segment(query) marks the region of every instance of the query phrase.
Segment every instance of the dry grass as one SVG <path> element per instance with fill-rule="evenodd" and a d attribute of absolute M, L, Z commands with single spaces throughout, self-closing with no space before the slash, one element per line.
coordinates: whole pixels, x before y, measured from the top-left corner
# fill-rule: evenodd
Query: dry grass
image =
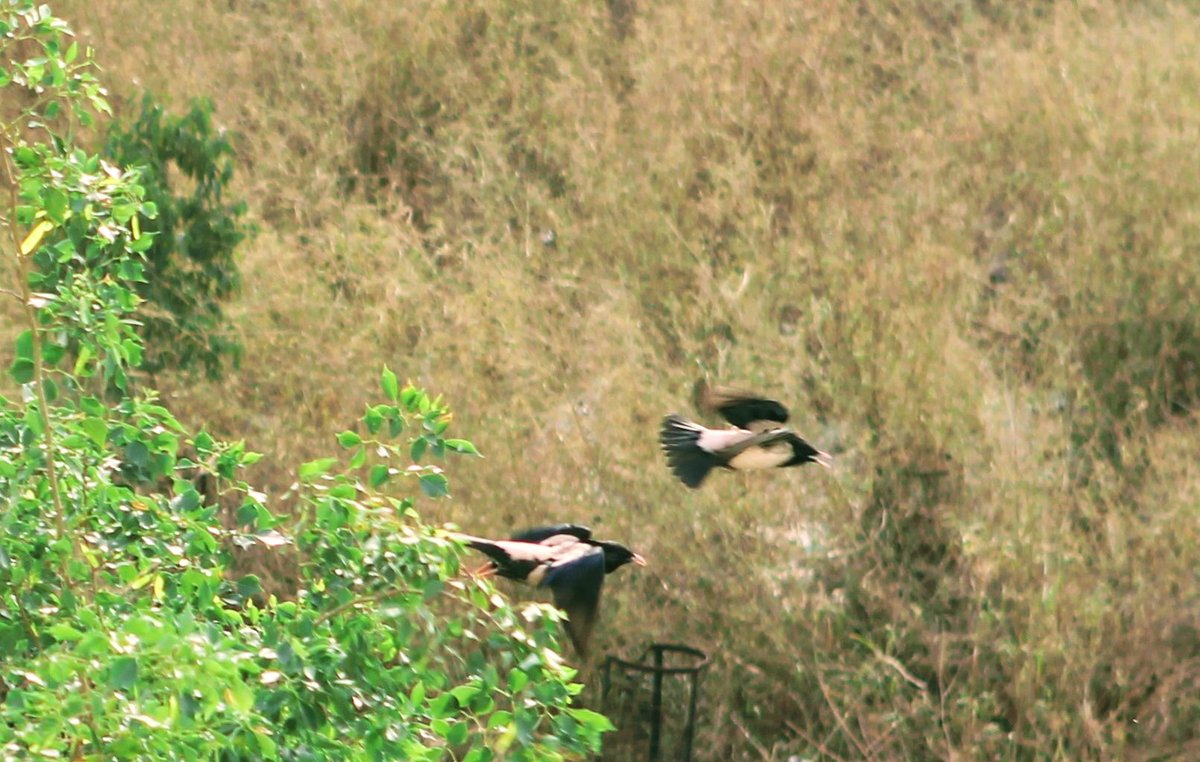
<path fill-rule="evenodd" d="M 242 249 L 246 289 L 231 311 L 246 341 L 244 366 L 221 383 L 164 379 L 177 411 L 271 454 L 256 476 L 280 495 L 299 461 L 324 453 L 370 398 L 383 362 L 451 400 L 458 430 L 488 456 L 453 468 L 454 501 L 424 507 L 425 515 L 485 533 L 550 520 L 585 521 L 652 558 L 652 573 L 620 573 L 608 589 L 599 649 L 629 653 L 650 640 L 684 640 L 717 655 L 704 695 L 700 759 L 1170 759 L 1196 755 L 1200 648 L 1195 570 L 1200 564 L 1195 418 L 1200 262 L 1200 25 L 1187 5 L 956 1 L 921 3 L 556 2 L 68 1 L 55 6 L 97 47 L 112 88 L 130 95 L 142 86 L 178 104 L 209 95 L 243 155 L 237 184 L 262 232 Z M 800 427 L 838 455 L 838 468 L 745 478 L 719 474 L 698 494 L 672 482 L 655 449 L 659 416 L 682 407 L 698 373 L 762 389 L 792 403 Z"/>

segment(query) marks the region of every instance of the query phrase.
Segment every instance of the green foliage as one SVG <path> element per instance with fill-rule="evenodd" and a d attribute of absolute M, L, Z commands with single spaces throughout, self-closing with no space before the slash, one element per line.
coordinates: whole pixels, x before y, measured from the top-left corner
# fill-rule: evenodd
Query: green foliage
<path fill-rule="evenodd" d="M 195 99 L 185 113 L 173 117 L 148 94 L 143 96 L 138 117 L 130 123 L 110 122 L 103 155 L 120 166 L 139 166 L 147 200 L 155 205 L 158 214 L 141 222 L 146 231 L 154 234 L 145 258 L 145 277 L 137 291 L 152 309 L 143 309 L 140 333 L 148 347 L 143 367 L 153 372 L 165 367 L 202 368 L 210 376 L 218 376 L 225 362 L 239 358 L 240 348 L 225 326 L 222 305 L 235 291 L 241 282 L 234 251 L 249 231 L 243 220 L 246 203 L 225 198 L 234 171 L 234 150 L 226 133 L 212 124 L 212 102 Z"/>
<path fill-rule="evenodd" d="M 4 222 L 17 291 L 29 328 L 17 336 L 10 377 L 22 387 L 20 400 L 0 399 L 0 748 L 6 758 L 135 759 L 470 759 L 558 760 L 597 750 L 607 719 L 571 705 L 581 688 L 557 652 L 558 614 L 547 605 L 513 607 L 486 582 L 459 575 L 460 545 L 445 532 L 421 523 L 412 497 L 382 494 L 378 487 L 414 484 L 429 498 L 448 495 L 442 468 L 419 458 L 476 451 L 468 441 L 443 439 L 452 417 L 443 403 L 385 370 L 381 380 L 387 402 L 367 408 L 359 430 L 337 437 L 350 450 L 347 468 L 330 456 L 300 466 L 298 527 L 283 525 L 241 475 L 260 455 L 185 428 L 149 391 L 127 392 L 128 371 L 142 359 L 138 289 L 146 280 L 154 235 L 139 224 L 157 214 L 139 175 L 73 148 L 45 104 L 62 102 L 82 122 L 85 102 L 105 108 L 95 85 L 61 21 L 25 0 L 4 0 L 5 53 L 37 46 L 38 55 L 7 70 L 2 89 L 22 84 L 42 96 L 2 127 L 4 182 L 11 192 Z M 263 592 L 255 576 L 230 577 L 231 550 L 258 545 L 274 550 L 291 543 L 299 552 L 299 595 L 285 602 Z M 54 140 L 29 144 L 20 128 L 38 118 Z M 120 393 L 106 400 L 87 393 L 85 379 L 95 377 Z M 216 480 L 218 498 L 210 503 L 194 486 L 196 474 Z M 219 516 L 231 508 L 237 520 L 229 529 Z M 63 366 L 67 346 L 75 349 L 73 366 Z"/>
<path fill-rule="evenodd" d="M 85 9 L 112 75 L 181 100 L 203 87 L 254 151 L 245 180 L 268 234 L 244 254 L 247 365 L 222 384 L 188 380 L 189 415 L 251 432 L 284 462 L 319 461 L 329 431 L 343 432 L 368 401 L 361 371 L 385 358 L 471 411 L 473 436 L 489 458 L 469 461 L 469 484 L 448 467 L 456 500 L 437 502 L 437 515 L 489 534 L 562 516 L 639 539 L 657 572 L 606 586 L 601 645 L 610 652 L 680 635 L 714 655 L 698 722 L 697 759 L 1195 759 L 1200 721 L 1198 417 L 1195 413 L 1200 259 L 1200 56 L 1197 4 L 972 0 L 752 3 L 728 0 L 346 3 L 342 15 L 319 3 L 190 3 L 186 20 L 119 0 L 64 0 Z M 654 421 L 683 405 L 696 373 L 774 393 L 791 404 L 795 426 L 836 454 L 834 470 L 726 478 L 688 494 L 654 463 Z M 371 460 L 363 479 L 420 499 L 419 484 Z M 266 464 L 255 471 L 274 496 L 295 482 L 295 469 Z"/>

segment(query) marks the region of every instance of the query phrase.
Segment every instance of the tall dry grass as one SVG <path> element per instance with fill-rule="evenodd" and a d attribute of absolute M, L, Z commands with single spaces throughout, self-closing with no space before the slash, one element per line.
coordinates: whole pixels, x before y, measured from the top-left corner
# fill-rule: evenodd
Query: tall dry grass
<path fill-rule="evenodd" d="M 901 2 L 460 2 L 68 0 L 56 6 L 96 48 L 117 93 L 146 88 L 178 104 L 209 95 L 242 151 L 236 191 L 248 199 L 261 233 L 242 250 L 246 290 L 230 310 L 246 341 L 244 366 L 220 383 L 164 378 L 170 402 L 187 417 L 270 453 L 257 476 L 281 498 L 299 461 L 323 453 L 368 399 L 383 362 L 451 400 L 458 430 L 488 456 L 453 469 L 454 501 L 425 506 L 426 515 L 485 533 L 551 520 L 585 521 L 652 558 L 651 571 L 619 574 L 608 587 L 598 650 L 632 652 L 647 641 L 683 640 L 714 653 L 699 728 L 701 759 L 1185 759 L 1196 755 L 1200 666 L 1196 385 L 1200 259 L 1200 21 L 1187 3 Z M 761 389 L 791 403 L 799 427 L 838 456 L 837 468 L 744 477 L 719 474 L 697 494 L 670 479 L 654 442 L 661 414 L 685 407 L 691 382 L 700 374 Z"/>

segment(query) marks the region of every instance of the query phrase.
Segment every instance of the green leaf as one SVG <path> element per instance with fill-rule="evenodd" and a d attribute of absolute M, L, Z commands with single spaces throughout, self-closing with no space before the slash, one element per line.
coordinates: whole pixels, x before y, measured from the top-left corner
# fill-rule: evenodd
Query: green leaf
<path fill-rule="evenodd" d="M 569 715 L 579 723 L 597 733 L 609 732 L 615 730 L 614 726 L 606 716 L 597 712 L 583 708 L 573 708 L 567 710 Z"/>
<path fill-rule="evenodd" d="M 44 206 L 47 216 L 55 223 L 61 225 L 65 220 L 68 207 L 68 198 L 66 193 L 57 188 L 50 187 L 45 190 L 43 198 Z"/>
<path fill-rule="evenodd" d="M 355 432 L 347 430 L 337 435 L 337 439 L 340 445 L 345 448 L 349 448 L 361 444 L 362 440 L 360 436 Z"/>
<path fill-rule="evenodd" d="M 437 473 L 427 473 L 420 476 L 419 481 L 422 491 L 429 497 L 436 498 L 445 496 L 449 494 L 448 487 L 448 480 L 443 474 Z"/>
<path fill-rule="evenodd" d="M 32 361 L 20 358 L 15 358 L 10 368 L 9 372 L 13 380 L 20 384 L 30 383 L 33 379 L 35 374 L 34 364 Z"/>
<path fill-rule="evenodd" d="M 509 724 L 512 720 L 512 713 L 506 710 L 499 710 L 490 717 L 487 724 L 487 729 L 495 729 Z"/>
<path fill-rule="evenodd" d="M 529 681 L 529 677 L 524 671 L 519 668 L 514 668 L 509 674 L 509 680 L 508 678 L 509 688 L 511 693 L 517 693 L 521 691 Z"/>
<path fill-rule="evenodd" d="M 428 443 L 426 439 L 422 436 L 413 440 L 410 449 L 410 459 L 418 463 L 426 451 Z"/>
<path fill-rule="evenodd" d="M 399 389 L 397 375 L 385 366 L 381 376 L 381 385 L 384 392 L 388 399 L 394 402 L 398 400 L 399 396 Z"/>
<path fill-rule="evenodd" d="M 358 492 L 354 484 L 348 483 L 343 483 L 335 486 L 330 489 L 328 494 L 332 497 L 345 500 L 354 500 L 357 496 Z"/>
<path fill-rule="evenodd" d="M 66 623 L 60 623 L 50 626 L 48 629 L 49 634 L 59 641 L 76 641 L 82 638 L 84 634 L 83 632 Z"/>
<path fill-rule="evenodd" d="M 42 348 L 42 356 L 45 363 L 49 366 L 53 366 L 57 364 L 66 353 L 66 347 L 61 345 L 49 342 L 44 342 Z"/>
<path fill-rule="evenodd" d="M 144 232 L 128 244 L 129 249 L 133 252 L 139 254 L 147 252 L 153 246 L 154 238 L 152 233 Z"/>
<path fill-rule="evenodd" d="M 454 723 L 444 737 L 451 746 L 459 746 L 466 741 L 469 733 L 469 727 L 467 722 L 459 721 Z"/>
<path fill-rule="evenodd" d="M 194 437 L 193 444 L 199 454 L 204 457 L 211 453 L 215 445 L 215 441 L 206 431 L 202 431 Z"/>
<path fill-rule="evenodd" d="M 98 448 L 102 447 L 108 438 L 109 428 L 105 421 L 97 418 L 87 418 L 82 421 L 80 425 L 84 432 L 88 437 Z"/>
<path fill-rule="evenodd" d="M 33 360 L 34 350 L 33 333 L 29 330 L 24 330 L 17 338 L 15 344 L 15 357 L 9 371 L 12 378 L 19 384 L 29 383 L 34 378 L 34 364 Z"/>
<path fill-rule="evenodd" d="M 80 348 L 78 356 L 74 365 L 73 372 L 75 376 L 83 376 L 87 371 L 87 367 L 92 357 L 92 350 L 88 345 L 84 344 Z"/>
<path fill-rule="evenodd" d="M 474 445 L 470 441 L 462 439 L 446 439 L 445 446 L 459 453 L 475 455 L 482 457 Z"/>
<path fill-rule="evenodd" d="M 369 433 L 373 435 L 378 434 L 383 421 L 383 415 L 378 406 L 369 409 L 364 415 L 363 421 L 366 426 Z"/>
<path fill-rule="evenodd" d="M 111 663 L 109 668 L 108 685 L 117 690 L 125 690 L 131 688 L 137 683 L 138 675 L 138 663 L 134 657 L 116 657 Z"/>
<path fill-rule="evenodd" d="M 458 702 L 460 706 L 467 706 L 469 702 L 480 690 L 479 684 L 473 684 L 462 685 L 455 687 L 450 692 Z"/>
<path fill-rule="evenodd" d="M 311 461 L 301 465 L 299 469 L 299 477 L 301 481 L 311 481 L 317 477 L 322 475 L 329 471 L 337 462 L 336 458 L 329 457 Z"/>
<path fill-rule="evenodd" d="M 494 757 L 494 753 L 489 749 L 485 747 L 476 747 L 471 749 L 463 759 L 463 762 L 490 762 Z"/>
<path fill-rule="evenodd" d="M 455 700 L 452 694 L 445 693 L 433 700 L 430 709 L 430 716 L 433 718 L 444 718 L 449 716 L 455 710 Z"/>
<path fill-rule="evenodd" d="M 375 489 L 379 487 L 387 481 L 389 477 L 389 466 L 382 464 L 375 464 L 370 470 L 368 476 L 368 483 L 371 488 Z"/>

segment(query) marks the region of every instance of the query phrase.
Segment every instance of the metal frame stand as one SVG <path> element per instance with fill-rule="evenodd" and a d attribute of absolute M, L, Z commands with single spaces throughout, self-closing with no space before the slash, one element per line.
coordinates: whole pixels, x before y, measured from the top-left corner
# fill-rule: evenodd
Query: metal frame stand
<path fill-rule="evenodd" d="M 651 675 L 651 700 L 649 716 L 650 732 L 646 760 L 657 762 L 662 758 L 662 733 L 664 677 L 678 677 L 688 683 L 687 712 L 685 725 L 679 741 L 680 750 L 677 759 L 681 762 L 690 762 L 699 694 L 699 681 L 702 670 L 708 665 L 709 657 L 704 652 L 690 646 L 658 643 L 650 646 L 635 663 L 612 656 L 607 657 L 603 666 L 601 704 L 607 714 L 612 709 L 609 705 L 613 698 L 613 668 L 635 675 L 646 674 Z M 691 662 L 681 666 L 676 665 L 668 666 L 668 655 L 675 662 Z"/>

